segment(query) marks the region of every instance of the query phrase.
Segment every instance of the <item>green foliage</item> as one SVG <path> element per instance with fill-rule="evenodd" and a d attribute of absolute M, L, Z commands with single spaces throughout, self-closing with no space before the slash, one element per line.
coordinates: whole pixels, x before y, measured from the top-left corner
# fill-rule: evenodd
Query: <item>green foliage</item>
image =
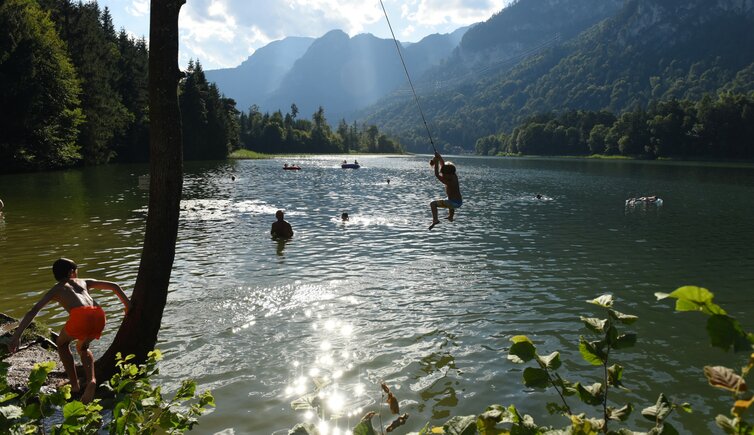
<path fill-rule="evenodd" d="M 0 372 L 2 376 L 0 384 L 0 431 L 13 434 L 36 433 L 41 429 L 44 419 L 52 415 L 55 408 L 63 408 L 63 421 L 53 426 L 51 433 L 60 435 L 90 433 L 97 433 L 104 428 L 109 434 L 148 434 L 159 433 L 180 434 L 192 429 L 197 423 L 197 418 L 209 408 L 216 406 L 209 390 L 197 395 L 195 381 L 185 380 L 170 400 L 163 398 L 160 387 L 152 387 L 150 378 L 158 373 L 156 366 L 162 357 L 158 349 L 149 353 L 145 363 L 138 366 L 128 362 L 134 358 L 132 354 L 123 359 L 118 354 L 116 363 L 119 371 L 105 386 L 114 394 L 112 401 L 108 400 L 108 409 L 112 410 L 113 419 L 102 428 L 102 418 L 103 402 L 97 399 L 87 404 L 71 399 L 70 386 L 66 385 L 51 393 L 46 393 L 42 387 L 55 366 L 54 362 L 36 364 L 30 375 L 26 392 L 20 395 L 11 391 L 5 382 L 8 364 L 0 363 Z"/>
<path fill-rule="evenodd" d="M 691 0 L 687 2 L 660 2 L 626 1 L 619 12 L 580 33 L 575 29 L 587 14 L 580 14 L 577 20 L 562 16 L 581 2 L 569 2 L 569 7 L 556 6 L 559 19 L 547 21 L 547 7 L 518 16 L 517 11 L 537 2 L 522 2 L 519 8 L 506 8 L 500 14 L 468 31 L 463 40 L 459 66 L 451 58 L 444 78 L 447 87 L 425 91 L 422 97 L 423 110 L 432 122 L 439 149 L 474 150 L 481 138 L 511 134 L 537 114 L 610 111 L 620 118 L 625 112 L 638 113 L 638 109 L 675 101 L 700 102 L 706 94 L 713 100 L 722 95 L 750 95 L 754 87 L 754 52 L 740 48 L 754 46 L 754 16 L 749 8 L 719 7 L 702 0 Z M 654 119 L 627 119 L 627 129 L 609 143 L 599 143 L 603 137 L 596 133 L 591 144 L 591 153 L 617 152 L 648 157 L 656 155 L 668 156 L 750 158 L 754 155 L 746 132 L 751 132 L 751 114 L 741 111 L 713 110 L 701 124 L 718 127 L 704 132 L 723 146 L 717 148 L 708 139 L 682 136 L 694 126 L 682 117 L 670 116 L 654 120 L 656 133 L 651 142 L 641 127 Z M 409 98 L 379 105 L 367 119 L 394 133 L 410 151 L 427 151 L 428 145 L 417 116 L 407 116 L 415 107 Z M 567 133 L 553 128 L 545 135 L 552 143 L 544 150 L 535 148 L 525 153 L 556 155 L 582 155 L 591 130 L 579 129 L 579 146 L 574 148 Z M 527 47 L 521 56 L 512 56 L 505 65 L 495 65 L 483 50 L 488 49 L 496 55 L 514 53 L 513 45 Z M 474 69 L 489 72 L 469 80 L 469 69 L 461 67 L 476 58 L 490 60 L 478 63 Z M 540 32 L 548 26 L 572 26 L 573 33 L 552 29 L 548 35 Z M 513 147 L 501 147 L 497 152 L 509 154 L 519 152 Z M 495 27 L 492 22 L 515 22 L 515 25 Z M 557 34 L 557 43 L 541 44 Z M 701 148 L 693 147 L 697 139 L 701 139 Z M 537 42 L 522 37 L 532 35 Z"/>
<path fill-rule="evenodd" d="M 257 106 L 252 106 L 247 114 L 241 113 L 239 119 L 240 143 L 243 148 L 264 154 L 315 153 L 347 153 L 351 152 L 374 153 L 402 153 L 403 149 L 399 143 L 381 132 L 373 125 L 348 124 L 342 119 L 334 132 L 326 119 L 324 110 L 321 106 L 312 116 L 312 121 L 297 119 L 298 107 L 293 103 L 290 112 L 283 115 L 280 111 L 262 114 Z"/>
<path fill-rule="evenodd" d="M 9 0 L 0 3 L 0 26 L 3 30 L 0 36 L 0 75 L 2 82 L 0 89 L 0 106 L 4 108 L 0 123 L 0 173 L 15 170 L 34 170 L 70 166 L 81 158 L 80 149 L 76 142 L 80 126 L 84 119 L 80 105 L 80 82 L 66 51 L 65 45 L 56 32 L 54 25 L 34 0 Z"/>
<path fill-rule="evenodd" d="M 184 159 L 189 160 L 213 160 L 224 159 L 234 150 L 238 148 L 240 137 L 239 112 L 236 108 L 234 100 L 222 96 L 216 85 L 208 82 L 200 62 L 191 60 L 189 63 L 185 78 L 181 80 L 179 88 L 179 98 L 181 113 L 184 150 Z"/>

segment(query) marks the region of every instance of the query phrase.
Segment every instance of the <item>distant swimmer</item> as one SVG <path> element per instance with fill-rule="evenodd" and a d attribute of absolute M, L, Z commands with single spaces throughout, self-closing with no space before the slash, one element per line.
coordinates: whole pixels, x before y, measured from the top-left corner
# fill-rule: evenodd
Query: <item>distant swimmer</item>
<path fill-rule="evenodd" d="M 341 217 L 342 221 L 348 221 L 349 219 L 349 214 L 344 212 L 345 213 L 342 213 Z"/>
<path fill-rule="evenodd" d="M 387 182 L 387 184 L 390 184 L 390 180 L 388 177 Z"/>
<path fill-rule="evenodd" d="M 452 222 L 454 219 L 455 209 L 462 207 L 462 197 L 460 192 L 459 181 L 456 172 L 456 168 L 453 163 L 444 161 L 440 154 L 436 152 L 431 164 L 434 168 L 434 172 L 437 179 L 445 185 L 447 199 L 443 200 L 435 200 L 430 203 L 433 221 L 429 227 L 430 231 L 435 225 L 439 223 L 438 216 L 438 207 L 447 208 L 448 212 L 447 219 Z"/>
<path fill-rule="evenodd" d="M 540 194 L 536 194 L 536 198 L 538 199 L 542 199 L 544 197 Z"/>
<path fill-rule="evenodd" d="M 282 210 L 278 210 L 275 215 L 277 220 L 272 224 L 270 233 L 272 237 L 276 238 L 287 239 L 292 237 L 294 233 L 291 226 L 288 222 L 284 220 L 284 213 Z"/>

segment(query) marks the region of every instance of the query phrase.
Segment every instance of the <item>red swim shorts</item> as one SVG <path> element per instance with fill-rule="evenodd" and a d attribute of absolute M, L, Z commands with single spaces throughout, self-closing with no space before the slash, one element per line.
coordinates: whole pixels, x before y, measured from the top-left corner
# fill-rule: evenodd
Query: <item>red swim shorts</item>
<path fill-rule="evenodd" d="M 98 306 L 82 306 L 71 309 L 69 313 L 69 319 L 64 327 L 65 332 L 70 336 L 78 340 L 99 339 L 104 328 L 106 321 L 105 314 L 102 308 Z"/>

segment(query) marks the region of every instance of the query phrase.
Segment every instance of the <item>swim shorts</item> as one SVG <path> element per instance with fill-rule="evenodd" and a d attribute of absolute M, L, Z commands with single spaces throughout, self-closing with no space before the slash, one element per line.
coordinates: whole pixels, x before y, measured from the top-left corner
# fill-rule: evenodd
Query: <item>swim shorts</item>
<path fill-rule="evenodd" d="M 97 306 L 82 306 L 71 309 L 69 313 L 69 319 L 65 325 L 64 329 L 67 334 L 72 337 L 79 340 L 99 339 L 104 329 L 106 321 L 105 313 L 101 307 Z"/>
<path fill-rule="evenodd" d="M 437 201 L 437 203 L 438 207 L 447 208 L 460 208 L 462 205 L 462 200 L 455 200 L 448 199 L 444 200 L 441 200 Z"/>

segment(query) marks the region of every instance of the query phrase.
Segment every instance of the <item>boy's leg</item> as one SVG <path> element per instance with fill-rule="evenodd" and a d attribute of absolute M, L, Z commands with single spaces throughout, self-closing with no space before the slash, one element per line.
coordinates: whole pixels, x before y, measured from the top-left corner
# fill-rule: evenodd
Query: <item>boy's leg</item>
<path fill-rule="evenodd" d="M 452 222 L 454 219 L 455 210 L 453 207 L 449 207 L 448 211 L 448 215 L 447 219 Z"/>
<path fill-rule="evenodd" d="M 86 376 L 85 390 L 81 398 L 82 403 L 87 403 L 93 400 L 96 389 L 96 384 L 94 362 L 93 354 L 89 348 L 92 339 L 85 340 L 79 340 L 76 345 L 78 353 L 79 353 Z"/>
<path fill-rule="evenodd" d="M 66 332 L 64 327 L 60 333 L 56 341 L 57 349 L 60 358 L 70 382 L 72 394 L 79 392 L 80 388 L 73 358 L 70 348 L 70 344 L 73 339 Z"/>
<path fill-rule="evenodd" d="M 438 216 L 438 208 L 437 201 L 432 201 L 430 204 L 432 215 L 433 221 L 429 228 L 431 230 L 435 225 L 439 223 Z"/>

